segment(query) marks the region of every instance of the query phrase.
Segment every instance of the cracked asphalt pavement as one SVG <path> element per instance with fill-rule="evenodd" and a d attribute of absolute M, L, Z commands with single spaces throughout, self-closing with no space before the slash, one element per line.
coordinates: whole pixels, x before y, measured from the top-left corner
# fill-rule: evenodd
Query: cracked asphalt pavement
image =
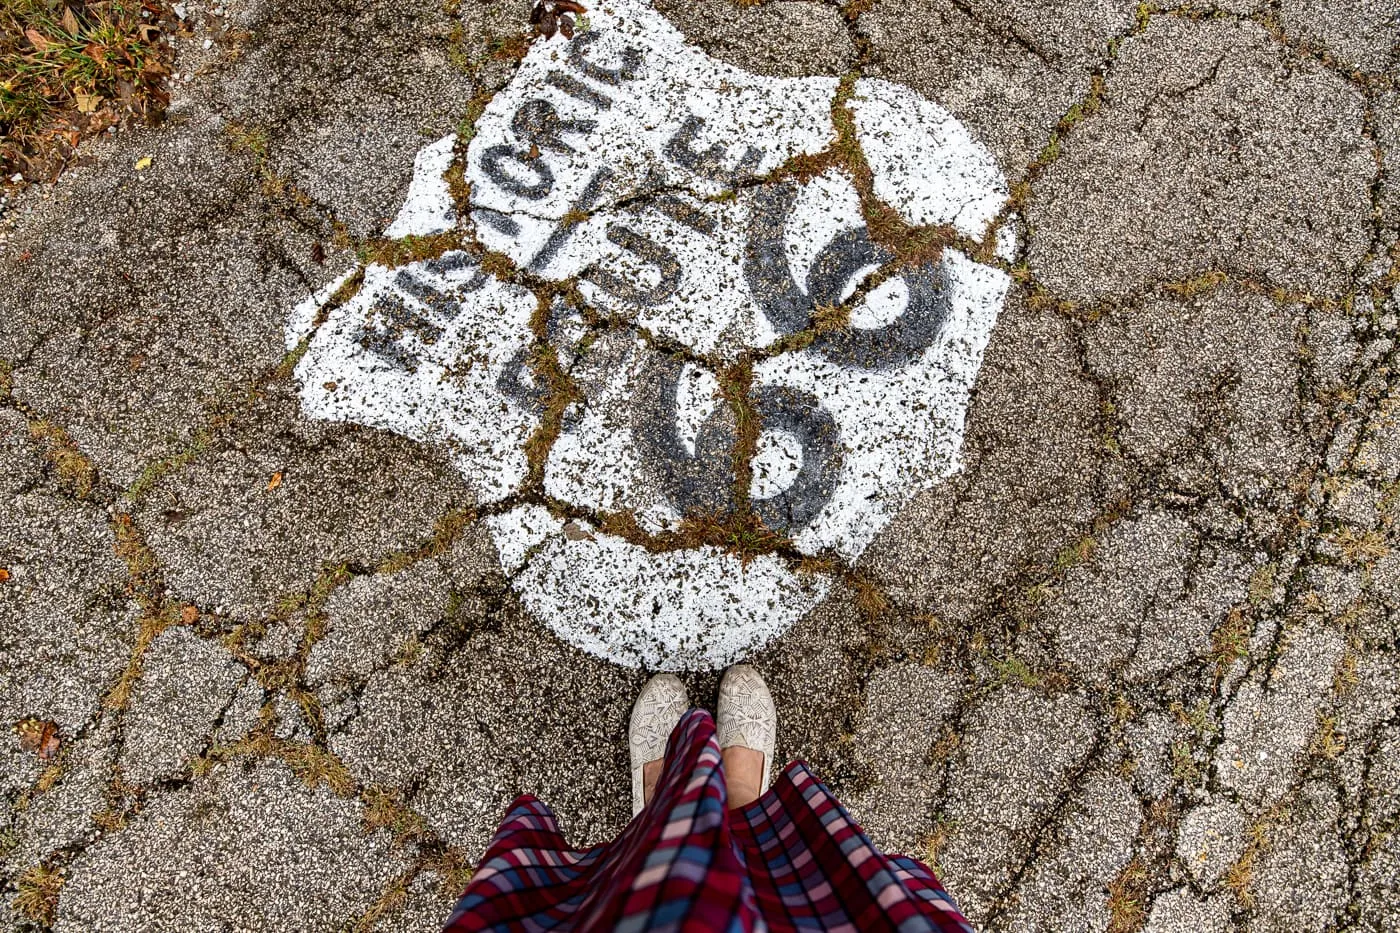
<path fill-rule="evenodd" d="M 963 125 L 1006 180 L 985 240 L 941 227 L 931 256 L 959 249 L 1008 283 L 967 403 L 957 466 L 908 494 L 867 546 L 838 554 L 728 525 L 696 540 L 816 577 L 794 622 L 746 656 L 767 675 L 780 705 L 780 757 L 807 759 L 881 846 L 929 860 L 976 927 L 995 931 L 1389 931 L 1400 919 L 1400 0 L 1229 0 L 1173 6 L 1118 1 L 657 0 L 657 10 L 693 48 L 760 78 L 823 78 L 838 112 L 857 79 L 878 79 L 937 103 Z M 436 930 L 512 797 L 527 790 L 554 805 L 571 840 L 604 841 L 629 819 L 625 720 L 647 671 L 600 657 L 586 631 L 543 621 L 528 572 L 543 538 L 516 546 L 493 524 L 525 505 L 580 547 L 611 536 L 660 551 L 695 544 L 675 529 L 651 530 L 623 507 L 577 507 L 550 493 L 549 459 L 576 424 L 566 405 L 589 367 L 530 357 L 540 418 L 522 453 L 523 492 L 491 500 L 452 445 L 308 413 L 300 366 L 326 312 L 286 339 L 294 306 L 318 292 L 339 309 L 371 272 L 466 252 L 539 314 L 537 349 L 557 340 L 551 301 L 588 302 L 474 240 L 386 234 L 409 194 L 418 152 L 455 132 L 457 160 L 531 48 L 524 0 L 186 1 L 167 121 L 101 137 L 57 183 L 11 192 L 0 219 L 0 929 L 27 930 Z M 659 326 L 646 346 L 714 373 L 726 398 L 756 396 L 753 370 L 664 339 Z M 845 170 L 869 220 L 871 188 L 839 135 L 819 170 Z M 580 327 L 609 351 L 629 347 L 615 315 L 585 315 Z M 781 467 L 783 449 L 749 441 L 738 472 Z M 695 699 L 713 701 L 719 674 L 701 664 L 683 674 Z M 826 332 L 816 318 L 771 352 L 799 353 Z M 720 428 L 743 449 L 741 401 Z"/>

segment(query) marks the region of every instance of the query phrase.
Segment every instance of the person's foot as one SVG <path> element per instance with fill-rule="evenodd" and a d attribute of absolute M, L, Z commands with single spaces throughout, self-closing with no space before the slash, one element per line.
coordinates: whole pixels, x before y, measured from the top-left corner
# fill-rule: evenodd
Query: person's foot
<path fill-rule="evenodd" d="M 689 706 L 686 688 L 680 679 L 673 674 L 657 674 L 644 685 L 631 713 L 629 739 L 634 815 L 640 812 L 653 795 L 656 783 L 662 772 L 663 761 L 669 736 Z"/>
<path fill-rule="evenodd" d="M 769 786 L 776 742 L 777 714 L 772 696 L 758 671 L 750 665 L 736 665 L 728 669 L 721 682 L 716 717 L 717 738 L 721 747 L 731 809 L 743 807 L 757 799 Z"/>

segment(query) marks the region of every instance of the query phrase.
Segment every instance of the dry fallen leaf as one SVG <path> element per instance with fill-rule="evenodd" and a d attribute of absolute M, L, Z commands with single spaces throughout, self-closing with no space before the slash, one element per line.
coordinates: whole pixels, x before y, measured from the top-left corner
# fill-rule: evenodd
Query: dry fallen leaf
<path fill-rule="evenodd" d="M 11 577 L 10 571 L 6 568 L 0 567 L 0 583 L 9 581 Z"/>
<path fill-rule="evenodd" d="M 328 381 L 323 384 L 323 388 L 328 391 L 335 391 L 338 387 L 338 383 L 334 381 Z"/>
<path fill-rule="evenodd" d="M 197 607 L 193 605 L 185 605 L 181 611 L 181 617 L 184 624 L 191 625 L 197 621 L 199 614 Z"/>
<path fill-rule="evenodd" d="M 153 163 L 153 158 L 148 155 L 137 160 L 134 167 L 136 171 L 143 171 L 149 168 Z"/>
<path fill-rule="evenodd" d="M 44 762 L 56 757 L 61 745 L 56 723 L 31 717 L 17 723 L 14 730 L 19 737 L 21 748 L 26 751 L 33 752 Z"/>
<path fill-rule="evenodd" d="M 50 41 L 35 29 L 30 28 L 25 31 L 25 35 L 37 51 L 43 52 L 51 44 Z"/>
<path fill-rule="evenodd" d="M 283 477 L 283 473 L 280 471 L 274 473 L 267 483 L 265 488 L 270 491 L 277 488 L 281 485 Z"/>
<path fill-rule="evenodd" d="M 596 540 L 595 536 L 582 526 L 576 522 L 571 521 L 565 524 L 563 530 L 566 537 L 571 540 Z"/>
<path fill-rule="evenodd" d="M 529 21 L 537 33 L 548 39 L 553 37 L 557 31 L 567 39 L 572 39 L 575 33 L 574 14 L 581 15 L 586 11 L 582 5 L 572 0 L 538 0 L 531 11 Z"/>
<path fill-rule="evenodd" d="M 70 37 L 76 38 L 79 32 L 80 28 L 79 22 L 71 7 L 65 7 L 61 21 L 65 31 L 69 34 Z"/>
<path fill-rule="evenodd" d="M 81 113 L 94 113 L 100 105 L 103 99 L 101 95 L 84 93 L 85 92 L 75 92 L 75 98 L 78 108 Z"/>

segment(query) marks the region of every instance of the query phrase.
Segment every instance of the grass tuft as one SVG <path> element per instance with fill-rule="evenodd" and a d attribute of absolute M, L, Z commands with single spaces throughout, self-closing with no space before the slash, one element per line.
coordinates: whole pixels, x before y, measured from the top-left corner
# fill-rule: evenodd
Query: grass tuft
<path fill-rule="evenodd" d="M 40 864 L 31 867 L 19 876 L 16 883 L 18 892 L 13 902 L 14 908 L 33 922 L 46 926 L 51 926 L 55 918 L 60 894 L 64 881 L 61 870 L 55 867 Z"/>
<path fill-rule="evenodd" d="M 1132 933 L 1142 928 L 1146 920 L 1146 907 L 1148 896 L 1148 873 L 1140 856 L 1134 856 L 1108 886 L 1108 905 L 1110 917 L 1107 933 Z"/>
<path fill-rule="evenodd" d="M 121 122 L 156 122 L 169 100 L 165 88 L 172 52 L 154 23 L 162 8 L 158 4 L 117 0 L 5 0 L 0 5 L 0 171 L 6 177 L 19 172 L 29 181 L 52 180 L 73 156 L 79 142 Z"/>

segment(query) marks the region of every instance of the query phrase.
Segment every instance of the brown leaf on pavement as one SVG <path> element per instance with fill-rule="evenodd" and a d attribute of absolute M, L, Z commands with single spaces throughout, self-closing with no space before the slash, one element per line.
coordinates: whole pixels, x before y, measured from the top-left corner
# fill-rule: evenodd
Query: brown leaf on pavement
<path fill-rule="evenodd" d="M 283 472 L 279 471 L 274 473 L 267 483 L 265 488 L 269 491 L 276 489 L 281 485 L 283 478 Z"/>
<path fill-rule="evenodd" d="M 30 717 L 17 723 L 14 728 L 23 750 L 35 753 L 40 760 L 49 761 L 57 755 L 61 745 L 57 724 L 53 722 Z"/>
<path fill-rule="evenodd" d="M 193 605 L 185 605 L 181 611 L 181 617 L 184 624 L 191 625 L 197 621 L 199 614 L 197 607 Z"/>
<path fill-rule="evenodd" d="M 596 540 L 595 536 L 577 522 L 570 521 L 566 523 L 563 529 L 566 538 L 573 540 Z"/>

